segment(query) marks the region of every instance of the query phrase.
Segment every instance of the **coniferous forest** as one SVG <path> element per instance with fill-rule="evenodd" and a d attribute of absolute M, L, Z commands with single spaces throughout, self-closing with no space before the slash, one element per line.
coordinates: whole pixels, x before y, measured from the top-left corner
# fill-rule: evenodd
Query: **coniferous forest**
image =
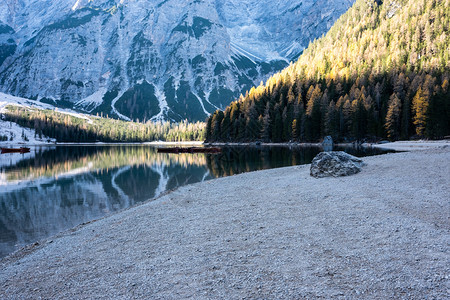
<path fill-rule="evenodd" d="M 58 112 L 53 110 L 44 110 L 32 109 L 24 107 L 8 106 L 2 116 L 4 120 L 16 123 L 23 127 L 29 128 L 33 128 L 39 137 L 45 136 L 56 139 L 59 142 L 140 142 L 163 141 L 175 142 L 186 141 L 201 141 L 205 139 L 205 125 L 203 122 L 191 123 L 185 121 L 178 123 L 160 122 L 154 123 L 149 121 L 145 123 L 129 122 L 107 118 L 97 117 L 92 116 L 83 118 L 79 116 L 75 116 Z"/>
<path fill-rule="evenodd" d="M 383 138 L 394 140 L 416 138 L 428 138 L 435 139 L 450 135 L 450 62 L 450 0 L 411 0 L 383 1 L 357 0 L 353 7 L 336 22 L 327 35 L 311 43 L 298 60 L 283 71 L 271 77 L 266 83 L 252 89 L 229 106 L 224 111 L 218 110 L 208 118 L 206 128 L 206 141 L 267 141 L 275 142 L 298 141 L 317 141 L 329 134 L 337 141 L 372 140 Z"/>

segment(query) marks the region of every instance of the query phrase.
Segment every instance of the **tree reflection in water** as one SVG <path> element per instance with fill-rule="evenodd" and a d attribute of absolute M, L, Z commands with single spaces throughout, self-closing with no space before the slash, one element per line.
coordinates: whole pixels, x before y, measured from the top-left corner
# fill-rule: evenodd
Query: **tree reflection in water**
<path fill-rule="evenodd" d="M 224 147 L 222 154 L 176 154 L 158 153 L 156 148 L 148 146 L 119 146 L 71 146 L 35 147 L 28 155 L 0 156 L 0 258 L 23 246 L 48 237 L 78 225 L 157 197 L 163 193 L 181 186 L 215 178 L 264 169 L 310 163 L 313 158 L 322 149 L 311 147 Z"/>

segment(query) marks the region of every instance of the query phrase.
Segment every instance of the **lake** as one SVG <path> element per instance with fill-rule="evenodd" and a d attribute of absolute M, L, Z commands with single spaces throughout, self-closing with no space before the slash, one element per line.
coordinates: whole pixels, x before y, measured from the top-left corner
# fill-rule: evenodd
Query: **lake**
<path fill-rule="evenodd" d="M 130 146 L 120 145 L 108 145 L 100 146 L 79 145 L 75 146 L 51 146 L 33 147 L 30 153 L 22 154 L 0 154 L 0 257 L 3 257 L 24 246 L 49 237 L 78 225 L 155 198 L 166 192 L 181 186 L 221 177 L 259 170 L 304 164 L 308 164 L 322 149 L 318 147 L 283 146 L 275 147 L 258 147 L 254 146 L 224 147 L 222 154 L 176 154 L 158 153 L 155 147 L 143 145 Z M 357 156 L 364 156 L 382 154 L 382 150 L 367 148 L 348 148 L 343 150 Z"/>

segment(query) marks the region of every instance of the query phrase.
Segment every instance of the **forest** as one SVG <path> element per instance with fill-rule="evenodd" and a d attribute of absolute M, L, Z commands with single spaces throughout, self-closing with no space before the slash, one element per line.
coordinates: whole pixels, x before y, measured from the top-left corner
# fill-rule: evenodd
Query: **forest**
<path fill-rule="evenodd" d="M 357 0 L 350 10 L 340 18 L 326 35 L 312 42 L 297 61 L 281 72 L 274 75 L 265 83 L 253 88 L 223 110 L 218 110 L 206 120 L 206 141 L 254 141 L 277 142 L 298 141 L 314 142 L 330 134 L 335 141 L 373 141 L 385 138 L 392 140 L 422 138 L 436 139 L 450 135 L 450 92 L 449 88 L 450 72 L 449 58 L 450 54 L 450 0 L 413 0 L 381 1 Z"/>
<path fill-rule="evenodd" d="M 129 122 L 107 118 L 90 116 L 84 118 L 71 115 L 52 110 L 42 110 L 19 107 L 9 105 L 2 115 L 3 120 L 16 123 L 23 127 L 35 129 L 35 134 L 41 138 L 45 136 L 56 139 L 59 142 L 106 142 L 110 143 L 123 142 L 140 142 L 163 141 L 177 142 L 184 141 L 203 141 L 205 138 L 205 126 L 204 122 L 189 123 L 185 121 L 179 123 L 159 122 L 155 123 L 150 121 L 145 123 Z"/>

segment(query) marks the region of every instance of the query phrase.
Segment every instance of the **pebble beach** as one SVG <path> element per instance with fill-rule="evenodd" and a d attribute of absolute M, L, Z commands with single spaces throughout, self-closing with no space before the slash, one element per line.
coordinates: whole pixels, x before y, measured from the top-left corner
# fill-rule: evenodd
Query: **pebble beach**
<path fill-rule="evenodd" d="M 0 299 L 294 299 L 328 298 L 357 299 L 448 299 L 450 295 L 450 146 L 445 142 L 430 148 L 363 158 L 366 165 L 361 173 L 346 177 L 316 179 L 310 176 L 308 165 L 252 172 L 182 187 L 146 203 L 76 228 L 22 249 L 0 261 Z"/>

